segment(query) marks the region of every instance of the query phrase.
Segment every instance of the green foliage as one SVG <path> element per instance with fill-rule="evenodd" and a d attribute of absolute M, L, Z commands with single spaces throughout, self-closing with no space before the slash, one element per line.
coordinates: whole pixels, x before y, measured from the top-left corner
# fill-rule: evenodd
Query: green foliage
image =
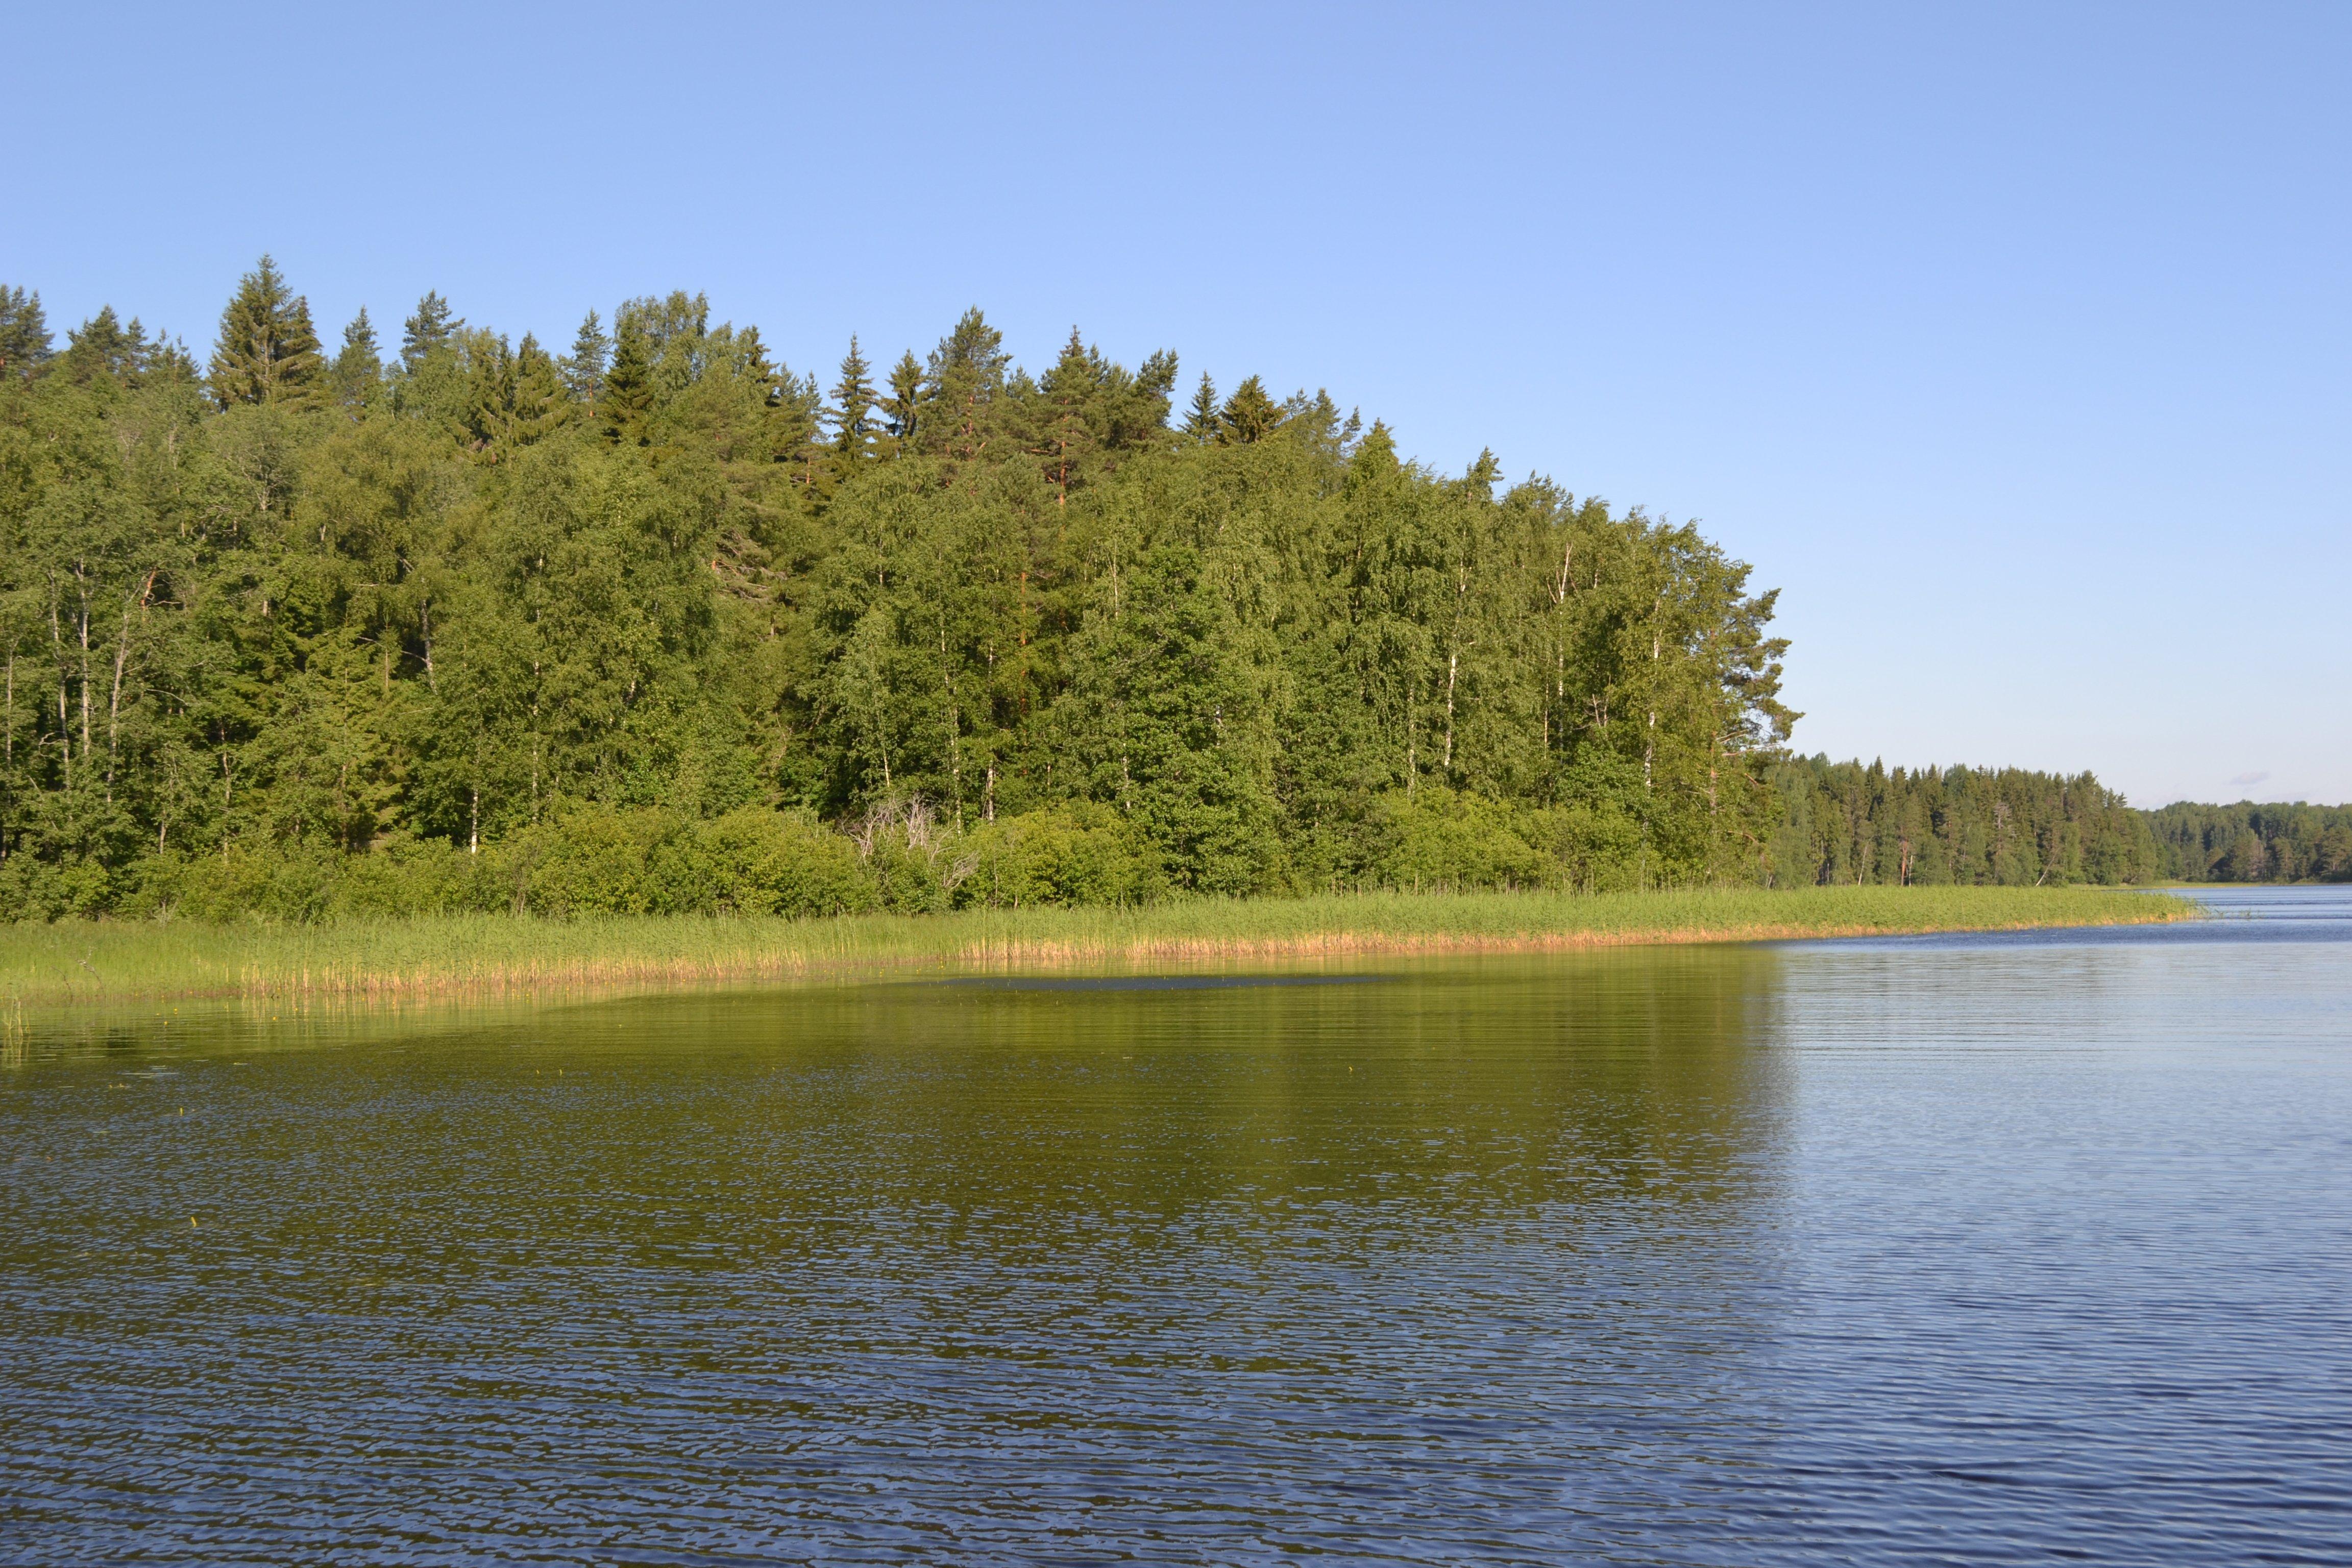
<path fill-rule="evenodd" d="M 2352 881 L 2352 807 L 2242 802 L 2232 805 L 2170 805 L 2147 814 L 2158 848 L 2161 876 L 2187 881 L 2238 882 Z"/>
<path fill-rule="evenodd" d="M 53 342 L 38 292 L 28 293 L 24 288 L 0 284 L 0 376 L 23 380 L 37 373 L 53 355 Z"/>
<path fill-rule="evenodd" d="M 411 377 L 422 374 L 432 356 L 450 348 L 457 332 L 465 326 L 463 320 L 455 316 L 447 301 L 437 291 L 428 290 L 420 300 L 415 312 L 404 322 L 400 361 L 403 371 Z"/>
<path fill-rule="evenodd" d="M 1629 943 L 2166 922 L 2196 918 L 2197 906 L 2165 895 L 2049 888 L 1703 888 L 1625 893 L 1347 894 L 1297 899 L 1199 900 L 1127 909 L 982 906 L 914 918 L 880 913 L 824 920 L 602 916 L 566 921 L 465 913 L 305 922 L 97 921 L 0 924 L 0 994 L 27 1005 L 152 1003 L 182 996 L 260 999 L 459 995 L 501 990 L 801 980 L 1080 966 L 1097 971 L 1151 965 L 1433 952 L 1543 952 Z"/>
<path fill-rule="evenodd" d="M 803 816 L 747 807 L 706 821 L 661 809 L 620 810 L 594 805 L 570 809 L 557 822 L 523 833 L 494 857 L 489 875 L 506 886 L 513 910 L 559 916 L 706 913 L 808 916 L 850 913 L 877 907 L 876 881 L 849 841 Z"/>
<path fill-rule="evenodd" d="M 572 352 L 559 363 L 568 390 L 575 402 L 592 410 L 603 381 L 612 344 L 602 325 L 598 313 L 593 309 L 588 311 L 577 331 Z"/>
<path fill-rule="evenodd" d="M 1203 379 L 1184 437 L 1170 426 L 1175 355 L 1120 365 L 1075 331 L 1042 375 L 1020 371 L 981 311 L 968 310 L 926 356 L 898 355 L 881 391 L 855 341 L 830 398 L 696 294 L 646 295 L 586 321 L 566 359 L 459 321 L 437 293 L 421 300 L 388 369 L 363 311 L 322 363 L 300 299 L 266 259 L 229 304 L 207 401 L 181 355 L 104 310 L 32 374 L 0 377 L 0 905 L 16 915 L 235 913 L 297 921 L 372 910 L 934 910 L 1390 887 L 1591 889 L 1747 880 L 1771 874 L 1787 805 L 1769 770 L 1787 732 L 1769 595 L 1699 533 L 1532 480 L 1507 486 L 1490 456 L 1456 477 L 1424 470 L 1318 393 L 1278 401 L 1254 377 L 1221 402 Z M 32 342 L 38 302 L 17 289 L 1 302 Z"/>
<path fill-rule="evenodd" d="M 1122 816 L 1097 804 L 1079 802 L 982 824 L 967 837 L 963 847 L 970 869 L 953 891 L 956 906 L 1016 909 L 1028 907 L 1128 905 L 1146 901 L 1161 890 L 1151 849 Z"/>
<path fill-rule="evenodd" d="M 254 272 L 246 274 L 222 315 L 210 370 L 210 388 L 225 409 L 242 404 L 304 403 L 314 398 L 327 374 L 305 298 L 293 294 L 269 256 L 264 255 Z"/>
<path fill-rule="evenodd" d="M 383 394 L 383 367 L 377 339 L 364 306 L 344 329 L 342 344 L 332 362 L 328 377 L 334 401 L 349 412 L 362 416 Z"/>
<path fill-rule="evenodd" d="M 1283 411 L 1265 392 L 1259 377 L 1253 375 L 1242 382 L 1218 412 L 1215 439 L 1242 445 L 1260 440 L 1271 434 L 1283 421 Z"/>
<path fill-rule="evenodd" d="M 1782 802 L 1782 819 L 1765 852 L 1764 875 L 1773 884 L 2021 885 L 2147 882 L 2160 875 L 2158 850 L 2146 816 L 2087 773 L 2070 777 L 2010 769 L 1888 770 L 1881 764 L 1838 763 L 1820 755 L 1776 768 L 1771 784 Z"/>

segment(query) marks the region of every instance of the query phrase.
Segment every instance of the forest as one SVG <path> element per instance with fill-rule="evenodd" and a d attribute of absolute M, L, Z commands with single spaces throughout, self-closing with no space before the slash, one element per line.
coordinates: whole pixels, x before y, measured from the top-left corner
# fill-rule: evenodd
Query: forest
<path fill-rule="evenodd" d="M 2352 881 L 2352 807 L 2242 802 L 2229 806 L 2178 803 L 2147 813 L 2158 855 L 2158 872 L 2163 878 L 2191 881 L 2238 882 Z"/>
<path fill-rule="evenodd" d="M 207 358 L 105 309 L 56 342 L 35 293 L 0 286 L 0 918 L 318 918 L 425 911 L 817 913 L 1360 889 L 2147 880 L 2176 862 L 2172 843 L 2089 777 L 1885 769 L 1790 758 L 1773 595 L 1696 530 L 1502 471 L 1490 454 L 1454 475 L 1401 458 L 1390 430 L 1312 394 L 1182 380 L 1174 353 L 1115 363 L 1077 332 L 1034 374 L 975 308 L 924 353 L 871 362 L 855 338 L 829 379 L 781 363 L 754 327 L 712 321 L 706 300 L 678 291 L 589 313 L 562 352 L 467 322 L 436 292 L 382 338 L 364 310 L 325 344 L 303 299 L 266 257 L 229 298 Z"/>

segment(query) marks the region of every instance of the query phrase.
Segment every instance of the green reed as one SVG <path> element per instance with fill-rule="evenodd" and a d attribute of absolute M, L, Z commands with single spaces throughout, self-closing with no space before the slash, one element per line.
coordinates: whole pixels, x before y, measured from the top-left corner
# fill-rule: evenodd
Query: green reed
<path fill-rule="evenodd" d="M 1041 909 L 804 920 L 657 917 L 560 921 L 480 915 L 299 925 L 74 921 L 0 925 L 0 994 L 20 1005 L 201 996 L 412 994 L 549 987 L 670 985 L 849 975 L 868 972 L 1106 966 L 1412 952 L 1537 951 L 1590 946 L 2149 922 L 2196 917 L 2196 904 L 2161 894 L 2085 888 L 1863 888 L 1704 889 L 1630 893 L 1363 893 L 1298 899 L 1192 900 L 1130 909 Z"/>

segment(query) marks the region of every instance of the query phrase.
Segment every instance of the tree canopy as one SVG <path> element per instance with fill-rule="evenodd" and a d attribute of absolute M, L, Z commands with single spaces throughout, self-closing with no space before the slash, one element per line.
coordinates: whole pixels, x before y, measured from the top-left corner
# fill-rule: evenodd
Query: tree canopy
<path fill-rule="evenodd" d="M 682 290 L 588 313 L 565 355 L 473 325 L 428 291 L 387 357 L 364 310 L 326 356 L 302 299 L 266 257 L 233 291 L 208 367 L 101 311 L 55 354 L 37 294 L 0 288 L 0 908 L 21 913 L 320 913 L 334 908 L 845 908 L 1395 886 L 1622 885 L 1880 875 L 1886 852 L 1811 826 L 1844 783 L 1791 784 L 1773 595 L 1699 531 L 1530 478 L 1507 484 L 1491 455 L 1452 475 L 1402 459 L 1391 435 L 1314 392 L 1278 398 L 1254 374 L 1223 396 L 1204 375 L 1175 420 L 1176 354 L 1121 365 L 1075 330 L 1041 373 L 1020 367 L 977 308 L 927 352 L 870 361 L 856 339 L 826 384 Z M 1953 876 L 2112 878 L 2138 868 L 2140 850 L 2044 849 L 2041 817 L 1993 847 L 1946 856 Z"/>

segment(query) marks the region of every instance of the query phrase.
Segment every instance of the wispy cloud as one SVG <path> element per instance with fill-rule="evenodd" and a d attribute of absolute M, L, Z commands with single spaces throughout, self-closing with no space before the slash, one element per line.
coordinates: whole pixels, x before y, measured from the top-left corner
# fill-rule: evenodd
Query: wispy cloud
<path fill-rule="evenodd" d="M 2240 773 L 2232 777 L 2229 782 L 2233 786 L 2252 786 L 2264 782 L 2272 775 L 2266 771 L 2257 771 Z"/>

